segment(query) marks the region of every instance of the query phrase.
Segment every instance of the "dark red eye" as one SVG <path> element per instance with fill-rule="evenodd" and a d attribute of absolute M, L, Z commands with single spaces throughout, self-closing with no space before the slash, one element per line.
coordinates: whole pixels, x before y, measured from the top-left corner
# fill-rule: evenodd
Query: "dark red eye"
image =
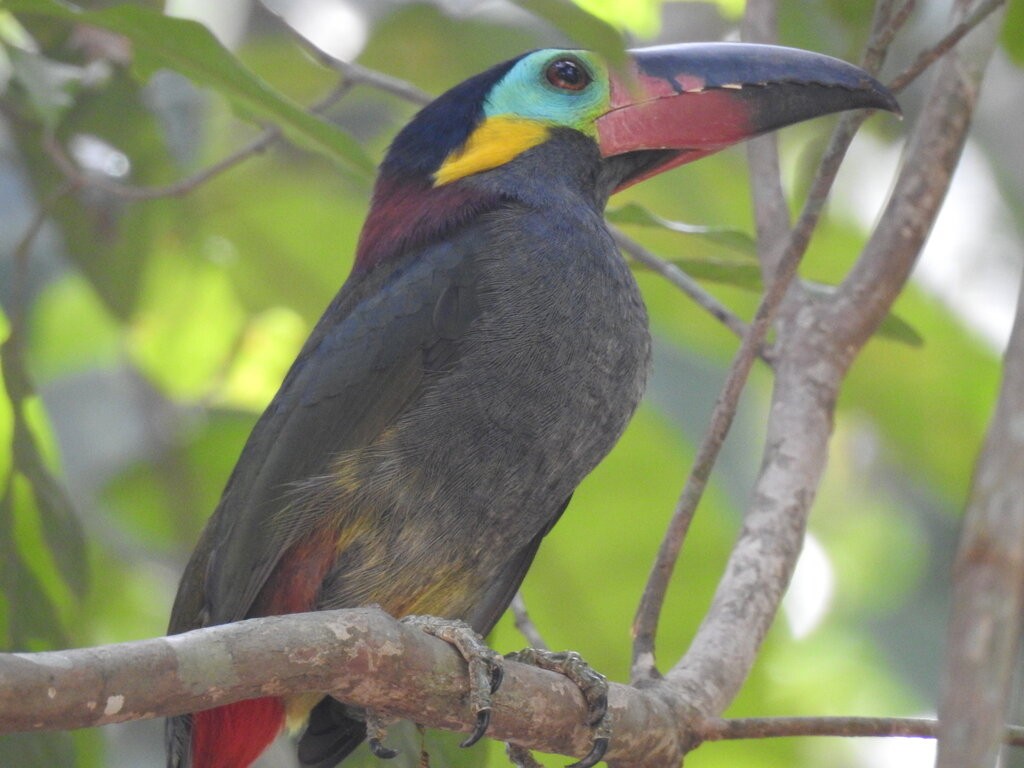
<path fill-rule="evenodd" d="M 580 91 L 590 84 L 592 78 L 580 62 L 571 58 L 563 58 L 552 62 L 548 67 L 546 73 L 547 80 L 554 86 L 563 90 Z"/>

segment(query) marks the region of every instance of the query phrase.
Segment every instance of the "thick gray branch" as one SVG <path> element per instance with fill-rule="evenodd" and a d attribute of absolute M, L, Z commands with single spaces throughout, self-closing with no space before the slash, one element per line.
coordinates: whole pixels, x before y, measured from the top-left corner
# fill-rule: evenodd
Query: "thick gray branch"
<path fill-rule="evenodd" d="M 415 628 L 403 625 L 376 609 L 357 609 L 257 619 L 163 638 L 93 648 L 30 654 L 0 654 L 0 732 L 69 729 L 177 714 L 253 697 L 310 691 L 327 691 L 346 701 L 434 727 L 469 732 L 476 721 L 468 706 L 466 665 L 453 648 Z M 507 661 L 505 680 L 495 696 L 489 736 L 532 748 L 578 756 L 589 752 L 592 736 L 580 691 L 563 676 Z M 614 684 L 608 698 L 616 732 L 608 757 L 627 760 L 631 766 L 663 767 L 678 764 L 682 753 L 677 741 L 678 719 L 656 695 Z"/>
<path fill-rule="evenodd" d="M 977 32 L 964 62 L 954 57 L 942 67 L 911 138 L 895 190 L 878 229 L 835 299 L 792 301 L 781 311 L 786 323 L 779 329 L 775 384 L 762 466 L 739 536 L 708 613 L 684 658 L 667 675 L 668 688 L 704 717 L 716 716 L 732 701 L 749 672 L 761 642 L 776 613 L 799 556 L 810 507 L 826 464 L 834 404 L 847 368 L 888 311 L 902 287 L 936 217 L 964 143 L 984 67 L 995 43 L 992 31 Z"/>
<path fill-rule="evenodd" d="M 667 674 L 667 680 L 689 704 L 706 716 L 721 713 L 739 690 L 753 662 L 761 642 L 776 613 L 800 552 L 810 506 L 826 463 L 834 394 L 839 386 L 841 371 L 831 364 L 822 364 L 816 347 L 800 348 L 796 341 L 779 356 L 762 469 L 743 526 L 710 609 L 685 657 Z"/>
<path fill-rule="evenodd" d="M 995 766 L 1002 739 L 1002 722 L 1007 710 L 1024 611 L 1024 413 L 1024 283 L 1022 279 L 1015 326 L 1005 355 L 1002 388 L 984 448 L 977 465 L 954 570 L 954 587 L 940 708 L 940 738 L 937 767 Z"/>

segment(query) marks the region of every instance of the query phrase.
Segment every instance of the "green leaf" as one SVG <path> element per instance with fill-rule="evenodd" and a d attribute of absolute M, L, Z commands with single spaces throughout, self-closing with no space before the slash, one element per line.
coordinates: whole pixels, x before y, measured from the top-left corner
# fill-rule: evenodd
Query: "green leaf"
<path fill-rule="evenodd" d="M 41 383 L 98 366 L 112 366 L 118 363 L 123 352 L 121 328 L 104 306 L 98 295 L 80 272 L 70 270 L 39 291 L 31 315 L 29 342 L 26 346 L 27 366 L 33 373 L 36 381 Z"/>
<path fill-rule="evenodd" d="M 7 393 L 7 385 L 2 367 L 0 367 L 0 479 L 9 477 L 13 470 L 13 458 L 9 447 L 13 444 L 14 422 L 14 405 Z M 10 328 L 6 317 L 0 307 L 0 344 L 5 343 L 10 333 Z"/>
<path fill-rule="evenodd" d="M 0 736 L 0 765 L 9 766 L 61 766 L 72 768 L 80 764 L 74 752 L 74 746 L 71 733 L 53 733 L 32 732 L 28 733 L 11 733 Z"/>
<path fill-rule="evenodd" d="M 6 609 L 0 617 L 0 644 L 14 650 L 36 650 L 47 647 L 59 647 L 67 643 L 55 606 L 19 550 L 14 534 L 15 485 L 20 476 L 15 472 L 6 477 L 0 492 L 0 597 Z"/>
<path fill-rule="evenodd" d="M 197 22 L 165 16 L 147 7 L 123 4 L 95 11 L 86 11 L 56 0 L 7 0 L 8 8 L 16 12 L 54 17 L 74 23 L 86 23 L 126 36 L 133 44 L 135 69 L 141 77 L 148 78 L 156 69 L 167 68 L 179 72 L 201 86 L 211 88 L 226 98 L 240 115 L 248 119 L 274 121 L 292 139 L 308 148 L 323 152 L 340 162 L 343 167 L 363 177 L 372 176 L 374 164 L 356 141 L 346 133 L 304 110 L 253 73 L 220 43 L 207 28 Z"/>
<path fill-rule="evenodd" d="M 925 341 L 923 336 L 907 321 L 895 313 L 889 313 L 883 320 L 877 331 L 878 336 L 902 343 L 912 347 L 922 347 Z"/>
<path fill-rule="evenodd" d="M 224 265 L 207 260 L 189 259 L 186 251 L 177 249 L 177 244 L 168 243 L 168 249 L 153 254 L 147 271 L 139 315 L 134 325 L 128 346 L 131 359 L 152 380 L 158 383 L 161 390 L 179 398 L 202 397 L 221 378 L 245 321 L 244 312 Z"/>
<path fill-rule="evenodd" d="M 733 19 L 737 19 L 741 18 L 745 9 L 746 0 L 714 0 L 723 16 Z M 690 0 L 693 1 L 701 1 L 699 0 Z"/>
<path fill-rule="evenodd" d="M 42 412 L 33 409 L 40 404 L 33 392 L 31 382 L 25 369 L 17 337 L 12 335 L 0 345 L 0 369 L 13 412 L 13 433 L 11 444 L 15 474 L 23 474 L 31 489 L 43 536 L 63 579 L 76 594 L 82 594 L 86 590 L 88 576 L 84 534 L 69 497 L 47 464 L 40 446 Z"/>
<path fill-rule="evenodd" d="M 30 484 L 33 493 L 35 512 L 38 518 L 40 531 L 59 573 L 69 588 L 79 597 L 85 593 L 89 583 L 84 532 L 77 517 L 71 500 L 61 483 L 45 464 L 35 444 L 31 444 L 28 451 L 21 451 L 16 446 L 15 457 L 21 471 Z"/>
<path fill-rule="evenodd" d="M 600 19 L 568 0 L 514 0 L 515 4 L 538 17 L 547 21 L 568 37 L 585 48 L 599 53 L 614 67 L 619 67 L 625 64 L 627 57 L 625 52 L 626 42 L 622 34 L 608 23 Z"/>
<path fill-rule="evenodd" d="M 1018 65 L 1024 65 L 1024 0 L 1010 0 L 1002 30 L 1002 43 L 1010 58 Z"/>
<path fill-rule="evenodd" d="M 674 258 L 665 260 L 674 265 L 691 277 L 696 279 L 719 283 L 754 292 L 760 292 L 762 287 L 759 267 L 756 263 L 711 259 L 689 258 Z M 635 271 L 649 271 L 649 267 L 639 262 L 631 261 L 630 266 Z"/>
<path fill-rule="evenodd" d="M 626 29 L 646 37 L 654 36 L 660 29 L 662 0 L 574 0 L 580 6 L 590 13 L 619 28 Z"/>
<path fill-rule="evenodd" d="M 29 52 L 38 52 L 38 47 L 33 39 L 12 14 L 6 10 L 0 10 L 0 43 Z"/>
<path fill-rule="evenodd" d="M 752 237 L 741 230 L 729 228 L 693 225 L 662 218 L 636 203 L 630 203 L 606 213 L 606 218 L 613 223 L 620 225 L 659 227 L 682 235 L 699 237 L 734 250 L 752 258 L 756 256 L 756 244 Z"/>

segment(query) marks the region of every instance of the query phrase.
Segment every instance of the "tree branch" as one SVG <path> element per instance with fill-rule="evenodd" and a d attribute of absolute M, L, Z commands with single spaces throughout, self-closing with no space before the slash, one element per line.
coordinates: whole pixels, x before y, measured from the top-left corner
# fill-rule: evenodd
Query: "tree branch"
<path fill-rule="evenodd" d="M 710 719 L 699 728 L 703 741 L 713 741 L 729 739 L 753 739 L 787 737 L 828 736 L 837 737 L 901 737 L 936 738 L 939 731 L 939 721 L 932 719 L 909 718 L 831 717 L 771 717 L 773 718 Z M 1006 726 L 999 732 L 1006 744 L 1024 747 L 1024 726 Z"/>
<path fill-rule="evenodd" d="M 372 607 L 255 619 L 162 638 L 65 651 L 0 655 L 0 733 L 80 728 L 180 714 L 252 697 L 325 690 L 347 702 L 437 728 L 469 732 L 477 721 L 468 706 L 466 664 L 451 646 Z M 524 747 L 565 754 L 584 754 L 590 747 L 591 729 L 583 723 L 588 715 L 578 688 L 561 675 L 506 660 L 504 682 L 495 696 L 489 736 Z M 677 736 L 683 725 L 657 693 L 611 683 L 609 702 L 615 730 L 607 758 L 613 764 L 655 768 L 678 764 L 682 754 Z M 824 718 L 698 719 L 690 742 L 781 736 L 934 736 L 935 721 L 894 718 Z M 1024 744 L 1024 729 L 1007 728 L 1006 743 Z"/>
<path fill-rule="evenodd" d="M 781 253 L 790 231 L 791 221 L 786 195 L 783 189 L 777 138 L 776 134 L 769 134 L 749 141 L 746 148 L 756 226 L 758 250 L 763 280 L 768 281 L 777 268 L 777 255 Z M 748 42 L 774 44 L 778 43 L 777 22 L 777 0 L 749 0 L 745 8 L 742 29 L 742 38 Z"/>
<path fill-rule="evenodd" d="M 184 713 L 253 697 L 325 690 L 349 703 L 435 727 L 470 732 L 477 717 L 469 708 L 466 666 L 454 648 L 371 607 L 264 618 L 204 629 L 169 637 L 85 649 L 29 654 L 0 654 L 0 732 L 80 728 Z M 495 696 L 489 736 L 533 748 L 570 755 L 585 755 L 591 747 L 592 731 L 585 723 L 588 715 L 580 691 L 562 675 L 507 661 L 504 682 Z M 663 701 L 624 685 L 612 685 L 608 701 L 616 732 L 608 756 L 651 768 L 678 764 L 683 753 L 677 741 L 678 721 Z"/>
<path fill-rule="evenodd" d="M 666 682 L 705 717 L 721 713 L 741 687 L 755 659 L 762 640 L 776 613 L 802 547 L 807 518 L 817 485 L 826 464 L 834 395 L 842 378 L 840 369 L 823 363 L 819 346 L 799 350 L 794 342 L 779 351 L 762 468 L 743 525 L 710 608 L 686 654 L 666 676 Z"/>
<path fill-rule="evenodd" d="M 432 101 L 435 97 L 404 80 L 367 68 L 355 63 L 342 61 L 319 53 L 330 67 L 342 74 L 349 83 L 367 85 L 376 89 L 396 96 L 413 104 L 424 106 Z"/>
<path fill-rule="evenodd" d="M 954 569 L 953 593 L 940 707 L 941 723 L 937 768 L 996 765 L 1002 736 L 1000 727 L 1008 707 L 1024 613 L 1024 468 L 1024 281 L 1022 277 L 1014 329 L 1005 354 L 1001 390 L 984 448 L 977 464 Z"/>
<path fill-rule="evenodd" d="M 315 60 L 325 67 L 334 70 L 343 76 L 346 82 L 352 85 L 362 84 L 398 97 L 413 104 L 423 106 L 431 102 L 434 96 L 420 89 L 408 81 L 349 62 L 336 58 L 320 48 L 296 29 L 279 13 L 272 6 L 262 3 L 263 9 L 278 18 L 284 30 Z"/>
<path fill-rule="evenodd" d="M 617 245 L 628 255 L 664 278 L 724 325 L 741 339 L 748 330 L 748 326 L 729 309 L 701 287 L 695 280 L 675 265 L 660 258 L 646 249 L 611 223 L 605 222 Z"/>
<path fill-rule="evenodd" d="M 529 614 L 521 592 L 517 591 L 512 600 L 510 607 L 513 613 L 515 626 L 524 637 L 529 647 L 541 650 L 549 650 L 549 646 L 543 638 Z"/>
<path fill-rule="evenodd" d="M 248 159 L 265 151 L 283 138 L 283 133 L 277 126 L 270 126 L 250 142 L 213 164 L 189 176 L 169 184 L 156 186 L 139 186 L 118 182 L 97 174 L 84 171 L 70 158 L 62 145 L 51 135 L 45 135 L 42 141 L 43 148 L 65 178 L 78 187 L 93 187 L 119 198 L 132 201 L 140 201 L 183 196 Z M 312 113 L 322 112 L 343 98 L 351 88 L 350 83 L 342 82 L 320 101 L 309 108 Z"/>
<path fill-rule="evenodd" d="M 861 62 L 862 68 L 874 75 L 878 74 L 888 54 L 889 49 L 897 34 L 909 18 L 916 5 L 916 0 L 906 0 L 896 9 L 896 0 L 880 0 L 876 6 L 872 24 L 872 31 L 870 39 L 865 47 Z"/>
<path fill-rule="evenodd" d="M 700 445 L 692 467 L 659 550 L 640 603 L 633 626 L 634 641 L 632 663 L 632 678 L 634 682 L 656 679 L 654 641 L 667 588 L 690 523 L 705 489 L 713 466 L 734 418 L 737 406 L 751 368 L 774 317 L 785 296 L 808 244 L 826 197 L 820 189 L 818 194 L 811 196 L 778 263 L 778 269 L 759 305 L 753 321 L 736 354 L 712 413 L 709 426 Z M 818 176 L 819 185 L 830 186 L 838 167 L 837 161 L 830 177 Z M 710 654 L 709 660 L 720 657 L 714 645 L 701 647 L 701 652 Z M 713 706 L 708 709 L 698 708 L 704 715 L 718 714 L 721 710 Z M 747 674 L 744 669 L 735 683 L 737 688 Z M 752 651 L 746 669 L 754 661 Z M 698 645 L 696 639 L 688 657 Z M 772 616 L 766 616 L 765 625 L 770 622 Z M 718 638 L 711 642 L 717 643 L 724 638 Z"/>
<path fill-rule="evenodd" d="M 874 312 L 887 313 L 896 294 L 864 278 L 880 241 L 877 232 L 847 283 L 861 288 L 856 300 L 876 302 L 868 308 L 856 301 L 830 301 L 807 296 L 789 305 L 779 332 L 773 396 L 762 468 L 738 539 L 710 609 L 684 658 L 667 674 L 664 686 L 703 716 L 715 716 L 728 705 L 744 681 L 787 586 L 800 551 L 810 507 L 825 467 L 835 400 L 847 368 L 871 333 L 851 334 L 848 328 L 875 329 Z M 902 178 L 924 172 L 930 182 L 916 191 L 927 211 L 926 233 L 948 185 L 947 161 L 954 165 L 958 157 L 929 155 L 921 138 L 942 130 L 948 134 L 942 147 L 962 144 L 972 104 L 958 98 L 958 76 L 940 77 L 909 147 Z M 713 427 L 705 439 L 644 594 L 634 659 L 634 680 L 646 679 L 637 660 L 653 663 L 653 605 L 660 605 L 681 539 L 677 524 L 691 514 L 711 468 L 703 462 L 714 455 L 721 440 L 720 422 L 732 396 L 722 396 L 712 417 Z M 858 114 L 841 119 L 810 191 L 804 210 L 778 263 L 776 277 L 758 312 L 770 312 L 782 301 L 847 146 L 864 115 Z M 913 233 L 921 219 L 906 223 L 895 215 L 890 226 Z M 896 13 L 878 16 L 888 25 L 903 19 L 906 14 Z M 839 304 L 848 309 L 845 324 L 834 319 Z M 739 354 L 727 385 L 732 385 L 741 363 Z M 900 213 L 915 217 L 915 208 L 905 207 Z M 755 319 L 750 335 L 764 330 Z M 969 75 L 980 80 L 981 69 Z M 916 243 L 915 257 L 924 238 Z"/>
<path fill-rule="evenodd" d="M 964 37 L 996 11 L 1005 5 L 1006 0 L 985 0 L 932 47 L 920 53 L 914 63 L 889 83 L 888 87 L 895 93 L 899 93 L 924 72 L 928 68 L 960 42 Z"/>
<path fill-rule="evenodd" d="M 861 256 L 828 305 L 823 305 L 821 321 L 833 328 L 840 345 L 858 350 L 874 332 L 885 317 L 907 280 L 941 207 L 964 146 L 985 68 L 995 46 L 999 17 L 989 15 L 985 30 L 947 59 L 935 79 L 909 141 L 901 170 L 880 221 Z"/>
<path fill-rule="evenodd" d="M 764 633 L 774 617 L 801 547 L 804 522 L 792 529 L 793 511 L 805 518 L 823 465 L 831 423 L 830 412 L 826 419 L 824 441 L 809 434 L 807 452 L 815 452 L 811 462 L 821 464 L 809 469 L 810 493 L 801 481 L 794 490 L 803 490 L 790 498 L 801 503 L 796 511 L 785 504 L 764 520 L 765 529 L 759 532 L 751 521 L 758 519 L 758 498 L 747 516 L 747 522 L 716 595 L 715 601 L 685 658 L 672 670 L 677 687 L 699 697 L 698 711 L 707 716 L 719 714 L 739 688 L 749 671 Z M 776 270 L 731 366 L 704 437 L 658 553 L 634 621 L 632 681 L 656 680 L 654 640 L 665 594 L 685 536 L 733 418 L 757 349 L 761 346 L 775 316 L 790 289 L 850 141 L 864 116 L 848 115 L 841 120 L 820 165 L 799 218 L 778 257 L 772 259 Z M 775 539 L 771 531 L 788 529 L 796 538 L 775 540 L 781 559 L 763 575 L 772 576 L 764 584 L 768 600 L 755 617 L 748 614 L 746 608 L 728 618 L 731 608 L 713 618 L 714 612 L 737 600 L 747 600 L 749 568 L 759 571 L 759 566 L 747 560 L 769 542 L 762 535 Z M 784 395 L 783 385 L 776 380 L 776 402 L 806 394 L 807 386 L 794 374 L 792 394 Z M 768 453 L 777 448 L 771 437 L 778 413 L 773 411 L 769 424 Z M 839 388 L 839 370 L 827 373 L 828 387 Z M 819 400 L 830 408 L 833 397 L 814 397 L 808 404 Z M 702 675 L 705 681 L 717 678 L 719 683 L 707 689 L 700 682 Z M 808 362 L 799 350 L 793 359 Z M 733 663 L 722 665 L 722 653 Z M 762 479 L 768 476 L 768 464 L 763 468 Z M 786 442 L 790 437 L 784 434 L 777 438 Z M 804 450 L 793 445 L 795 454 Z M 717 676 L 727 672 L 728 679 Z M 703 695 L 691 686 L 703 689 Z"/>

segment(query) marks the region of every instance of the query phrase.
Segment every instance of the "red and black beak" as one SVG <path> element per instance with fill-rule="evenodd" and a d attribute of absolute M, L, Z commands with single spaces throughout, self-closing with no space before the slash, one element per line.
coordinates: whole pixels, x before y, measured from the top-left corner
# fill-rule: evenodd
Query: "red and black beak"
<path fill-rule="evenodd" d="M 599 149 L 606 159 L 630 154 L 636 160 L 616 189 L 621 189 L 665 170 L 702 157 L 749 138 L 817 116 L 859 108 L 883 109 L 900 113 L 895 97 L 880 83 L 860 68 L 834 58 L 802 50 L 775 46 L 734 43 L 701 43 L 660 46 L 630 51 L 630 71 L 611 77 L 611 109 L 596 120 Z"/>

